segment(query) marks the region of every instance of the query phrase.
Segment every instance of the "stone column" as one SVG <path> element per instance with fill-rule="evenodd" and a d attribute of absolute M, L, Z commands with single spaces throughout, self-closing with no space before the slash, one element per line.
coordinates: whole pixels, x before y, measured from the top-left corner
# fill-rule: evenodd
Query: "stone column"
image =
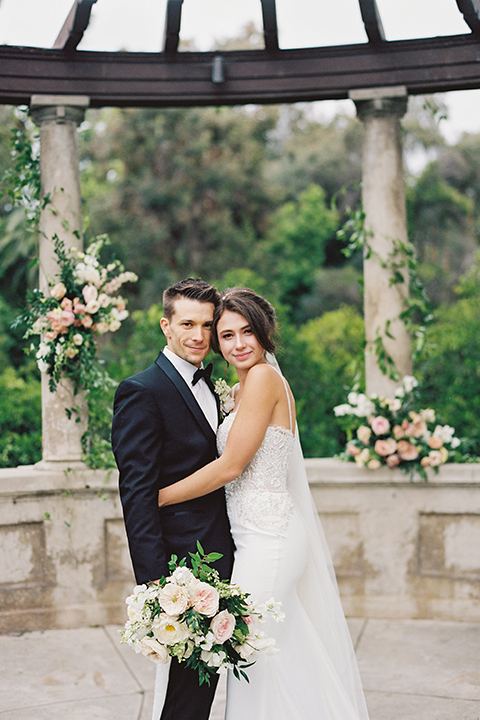
<path fill-rule="evenodd" d="M 42 204 L 46 200 L 40 214 L 39 233 L 40 289 L 47 295 L 49 291 L 49 280 L 54 279 L 58 271 L 53 239 L 56 235 L 65 242 L 66 247 L 74 246 L 81 250 L 83 246 L 77 127 L 82 121 L 90 98 L 83 96 L 54 96 L 38 95 L 31 98 L 30 111 L 31 117 L 40 128 L 40 163 Z M 42 374 L 42 433 L 43 459 L 40 464 L 49 466 L 53 463 L 64 463 L 70 466 L 80 463 L 82 455 L 81 438 L 87 427 L 87 412 L 84 392 L 74 395 L 71 381 L 62 379 L 53 393 L 49 391 L 47 374 Z M 65 409 L 78 408 L 69 420 Z"/>
<path fill-rule="evenodd" d="M 405 267 L 400 269 L 405 281 L 392 284 L 393 271 L 388 266 L 396 241 L 407 243 L 407 223 L 400 120 L 406 110 L 408 99 L 405 88 L 380 88 L 375 89 L 351 91 L 350 96 L 356 104 L 358 117 L 363 121 L 364 127 L 362 184 L 362 199 L 369 250 L 365 251 L 364 266 L 364 303 L 366 338 L 366 388 L 368 394 L 377 394 L 391 397 L 398 383 L 382 371 L 376 351 L 379 337 L 385 351 L 394 362 L 397 371 L 401 377 L 412 373 L 411 352 L 411 339 L 403 321 L 398 317 L 405 308 L 405 300 L 408 296 L 408 273 Z M 396 255 L 394 262 L 401 261 L 401 256 Z"/>

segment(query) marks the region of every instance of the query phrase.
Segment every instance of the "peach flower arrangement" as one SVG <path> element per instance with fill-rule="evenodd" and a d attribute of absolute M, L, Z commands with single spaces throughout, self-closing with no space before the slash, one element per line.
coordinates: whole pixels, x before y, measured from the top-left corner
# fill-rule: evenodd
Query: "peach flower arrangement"
<path fill-rule="evenodd" d="M 416 473 L 424 480 L 428 479 L 426 468 L 431 468 L 437 473 L 440 466 L 448 461 L 460 460 L 462 440 L 456 437 L 454 428 L 448 425 L 441 425 L 437 423 L 434 409 L 415 409 L 418 381 L 412 376 L 405 376 L 401 384 L 397 389 L 393 398 L 370 396 L 354 391 L 349 393 L 347 403 L 336 406 L 334 412 L 347 437 L 346 448 L 340 457 L 345 460 L 354 461 L 359 466 L 374 470 L 386 466 L 392 469 L 398 468 L 414 477 Z"/>

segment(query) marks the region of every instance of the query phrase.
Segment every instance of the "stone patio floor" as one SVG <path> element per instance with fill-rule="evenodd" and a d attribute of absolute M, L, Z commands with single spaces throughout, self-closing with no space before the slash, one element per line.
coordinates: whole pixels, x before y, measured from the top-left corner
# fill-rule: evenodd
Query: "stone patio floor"
<path fill-rule="evenodd" d="M 50 630 L 0 636 L 0 720 L 151 720 L 155 665 L 119 642 L 119 625 L 61 630 Z M 348 620 L 355 645 L 371 720 L 480 720 L 480 624 L 419 620 L 355 619 Z M 210 720 L 223 720 L 224 687 L 220 686 Z"/>

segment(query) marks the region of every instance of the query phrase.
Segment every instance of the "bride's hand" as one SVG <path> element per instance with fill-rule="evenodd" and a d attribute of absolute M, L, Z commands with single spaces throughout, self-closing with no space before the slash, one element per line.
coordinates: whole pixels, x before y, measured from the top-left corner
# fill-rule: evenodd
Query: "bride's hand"
<path fill-rule="evenodd" d="M 160 489 L 158 495 L 158 506 L 161 507 L 167 504 L 167 499 L 165 496 L 166 494 L 165 489 Z"/>

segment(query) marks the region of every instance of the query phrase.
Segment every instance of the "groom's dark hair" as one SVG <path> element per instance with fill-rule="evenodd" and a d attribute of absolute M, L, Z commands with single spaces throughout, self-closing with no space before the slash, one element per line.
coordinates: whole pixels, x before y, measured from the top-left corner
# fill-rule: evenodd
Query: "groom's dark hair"
<path fill-rule="evenodd" d="M 177 299 L 182 297 L 204 303 L 212 303 L 216 310 L 220 303 L 220 296 L 216 288 L 208 283 L 198 278 L 189 277 L 176 283 L 165 290 L 163 294 L 163 316 L 170 321 L 174 313 L 174 306 Z"/>

